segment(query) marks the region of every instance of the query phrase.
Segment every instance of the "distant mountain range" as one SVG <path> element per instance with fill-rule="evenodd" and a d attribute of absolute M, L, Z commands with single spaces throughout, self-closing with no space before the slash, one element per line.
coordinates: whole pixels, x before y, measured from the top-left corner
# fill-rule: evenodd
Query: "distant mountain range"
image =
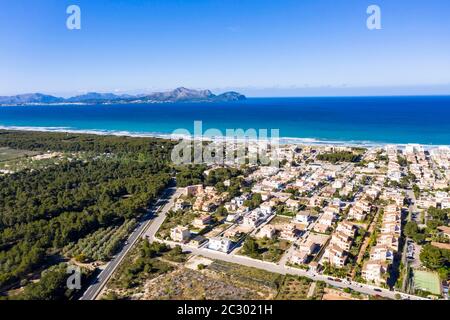
<path fill-rule="evenodd" d="M 71 97 L 67 99 L 39 93 L 24 94 L 12 96 L 0 96 L 0 105 L 21 105 L 44 104 L 101 104 L 134 103 L 156 103 L 179 102 L 223 102 L 245 100 L 245 96 L 236 92 L 227 92 L 217 95 L 213 94 L 210 90 L 195 90 L 181 87 L 172 91 L 164 92 L 158 92 L 150 94 L 128 95 L 118 95 L 111 93 L 100 93 L 92 92 L 82 95 Z"/>

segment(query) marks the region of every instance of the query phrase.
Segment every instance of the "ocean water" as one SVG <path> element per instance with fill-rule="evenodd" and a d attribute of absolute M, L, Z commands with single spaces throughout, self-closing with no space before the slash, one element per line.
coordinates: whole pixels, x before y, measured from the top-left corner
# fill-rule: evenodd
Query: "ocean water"
<path fill-rule="evenodd" d="M 149 104 L 95 105 L 40 106 L 22 106 L 0 107 L 0 128 L 32 129 L 62 131 L 73 131 L 160 136 L 173 133 L 177 129 L 184 129 L 194 133 L 194 121 L 202 121 L 203 130 L 215 128 L 225 133 L 226 129 L 272 129 L 279 129 L 279 135 L 289 141 L 328 143 L 378 144 L 391 143 L 401 144 L 412 143 L 419 143 L 427 145 L 450 145 L 450 96 L 429 96 L 425 97 L 337 97 L 315 98 L 250 98 L 245 101 L 222 103 L 171 103 Z"/>

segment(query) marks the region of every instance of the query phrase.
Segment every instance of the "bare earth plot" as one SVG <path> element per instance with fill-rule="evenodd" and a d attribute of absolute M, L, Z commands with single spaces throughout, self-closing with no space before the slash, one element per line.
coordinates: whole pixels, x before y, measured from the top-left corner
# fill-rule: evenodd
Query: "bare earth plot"
<path fill-rule="evenodd" d="M 307 299 L 310 288 L 313 281 L 306 278 L 297 277 L 293 276 L 286 276 L 284 281 L 277 296 L 277 300 L 303 300 Z"/>
<path fill-rule="evenodd" d="M 256 292 L 248 288 L 242 287 L 229 282 L 206 271 L 200 272 L 185 268 L 180 268 L 170 273 L 166 274 L 146 283 L 143 299 L 158 300 L 179 300 L 192 299 L 196 300 L 201 299 L 213 300 L 242 299 L 261 299 Z"/>

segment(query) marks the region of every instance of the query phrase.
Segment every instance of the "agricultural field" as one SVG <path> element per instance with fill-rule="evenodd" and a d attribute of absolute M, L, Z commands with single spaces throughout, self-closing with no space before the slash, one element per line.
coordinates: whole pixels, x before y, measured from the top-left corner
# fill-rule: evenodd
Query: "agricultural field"
<path fill-rule="evenodd" d="M 86 237 L 81 239 L 76 243 L 72 243 L 62 249 L 63 254 L 70 258 L 74 258 L 79 262 L 106 261 L 112 257 L 119 247 L 121 243 L 125 240 L 131 231 L 133 230 L 137 223 L 135 219 L 130 219 L 124 223 L 119 227 L 113 227 L 103 228 Z"/>

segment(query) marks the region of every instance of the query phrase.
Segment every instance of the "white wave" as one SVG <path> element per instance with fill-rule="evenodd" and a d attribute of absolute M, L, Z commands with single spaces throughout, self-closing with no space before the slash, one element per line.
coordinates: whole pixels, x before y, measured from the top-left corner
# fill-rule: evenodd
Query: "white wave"
<path fill-rule="evenodd" d="M 144 132 L 120 130 L 94 129 L 79 129 L 71 127 L 45 126 L 14 126 L 0 125 L 0 130 L 36 131 L 45 132 L 60 132 L 84 134 L 109 135 L 120 136 L 141 137 L 158 138 L 176 140 L 197 140 L 222 142 L 229 138 L 226 137 L 210 137 L 204 136 L 200 138 L 190 135 L 156 132 Z M 396 145 L 401 149 L 414 142 L 406 143 L 381 142 L 364 140 L 331 140 L 316 138 L 311 138 L 307 137 L 303 138 L 295 137 L 279 137 L 278 139 L 280 145 L 287 145 L 291 144 L 296 145 L 311 145 L 334 146 L 348 146 L 372 148 L 375 147 L 380 147 L 388 145 Z M 271 138 L 260 139 L 236 137 L 234 141 L 263 142 L 270 142 Z M 420 144 L 425 148 L 449 147 L 450 145 L 446 145 Z"/>

